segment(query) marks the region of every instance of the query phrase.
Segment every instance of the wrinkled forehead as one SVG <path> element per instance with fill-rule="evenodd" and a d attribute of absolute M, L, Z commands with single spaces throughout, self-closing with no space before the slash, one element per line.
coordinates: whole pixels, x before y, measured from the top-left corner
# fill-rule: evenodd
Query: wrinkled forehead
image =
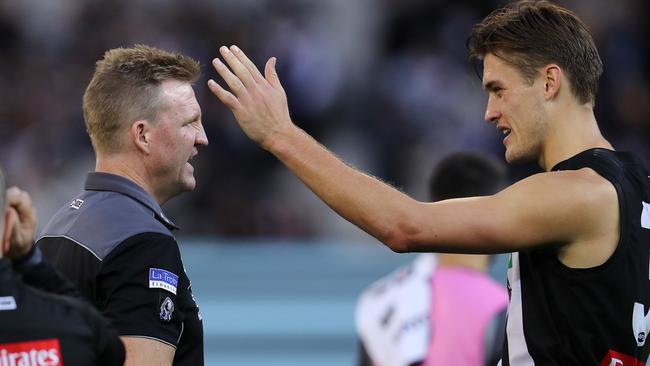
<path fill-rule="evenodd" d="M 189 83 L 176 80 L 165 80 L 160 84 L 159 95 L 163 102 L 162 104 L 169 108 L 177 109 L 182 109 L 187 113 L 196 114 L 200 114 L 200 107 L 196 98 L 192 85 Z"/>
<path fill-rule="evenodd" d="M 164 80 L 160 85 L 160 95 L 171 101 L 175 101 L 188 103 L 196 100 L 195 94 L 192 87 L 189 83 L 176 80 Z"/>

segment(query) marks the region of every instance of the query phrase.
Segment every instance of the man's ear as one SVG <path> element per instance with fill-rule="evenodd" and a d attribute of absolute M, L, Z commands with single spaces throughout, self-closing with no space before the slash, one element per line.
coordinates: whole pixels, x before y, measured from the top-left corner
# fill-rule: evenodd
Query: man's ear
<path fill-rule="evenodd" d="M 543 80 L 544 84 L 544 91 L 545 99 L 550 100 L 555 98 L 558 96 L 562 82 L 562 78 L 563 72 L 559 65 L 553 64 L 549 64 L 543 68 L 542 73 Z"/>
<path fill-rule="evenodd" d="M 151 148 L 151 137 L 152 133 L 151 124 L 146 120 L 139 120 L 132 123 L 130 131 L 130 139 L 133 143 L 137 149 L 146 155 L 150 154 Z"/>
<path fill-rule="evenodd" d="M 14 227 L 13 227 L 15 220 L 14 216 L 15 212 L 11 209 L 5 209 L 2 218 L 4 224 L 2 234 L 0 238 L 1 242 L 0 243 L 0 249 L 1 253 L 0 258 L 5 256 L 5 254 L 9 251 L 10 247 L 10 240 Z"/>

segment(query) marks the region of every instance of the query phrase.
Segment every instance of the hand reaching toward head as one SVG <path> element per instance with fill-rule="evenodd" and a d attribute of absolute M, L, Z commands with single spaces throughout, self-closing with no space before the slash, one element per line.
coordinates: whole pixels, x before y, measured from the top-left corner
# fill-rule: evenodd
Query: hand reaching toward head
<path fill-rule="evenodd" d="M 266 64 L 263 76 L 254 64 L 237 46 L 225 47 L 220 47 L 220 52 L 227 66 L 216 57 L 213 61 L 213 66 L 229 87 L 230 91 L 223 88 L 212 79 L 208 81 L 209 88 L 233 113 L 240 126 L 247 136 L 263 147 L 268 149 L 273 137 L 295 127 L 290 119 L 286 95 L 275 70 L 276 58 L 270 58 Z"/>

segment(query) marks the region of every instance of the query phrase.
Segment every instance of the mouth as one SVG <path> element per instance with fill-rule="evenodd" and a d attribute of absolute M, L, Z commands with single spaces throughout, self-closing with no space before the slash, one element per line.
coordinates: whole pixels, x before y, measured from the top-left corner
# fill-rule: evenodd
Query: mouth
<path fill-rule="evenodd" d="M 503 134 L 504 138 L 503 141 L 504 145 L 508 139 L 508 138 L 511 133 L 512 132 L 510 128 L 508 128 L 501 126 L 502 127 L 497 127 L 499 131 Z"/>
<path fill-rule="evenodd" d="M 192 161 L 197 154 L 193 154 L 187 159 L 186 164 L 193 168 Z"/>
<path fill-rule="evenodd" d="M 510 134 L 512 130 L 504 125 L 498 125 L 498 123 L 495 127 L 506 136 Z"/>

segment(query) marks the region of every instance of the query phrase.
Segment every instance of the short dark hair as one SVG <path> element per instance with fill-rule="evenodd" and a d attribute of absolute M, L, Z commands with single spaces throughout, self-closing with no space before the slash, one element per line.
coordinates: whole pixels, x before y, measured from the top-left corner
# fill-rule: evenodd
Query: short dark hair
<path fill-rule="evenodd" d="M 97 61 L 95 72 L 83 96 L 83 109 L 86 126 L 95 150 L 108 153 L 119 150 L 117 132 L 130 122 L 140 118 L 151 120 L 155 119 L 161 107 L 158 97 L 160 83 L 166 80 L 175 80 L 192 83 L 200 77 L 200 66 L 196 61 L 186 56 L 143 45 L 137 45 L 131 48 L 119 48 L 108 50 L 101 60 Z"/>
<path fill-rule="evenodd" d="M 494 159 L 489 158 L 473 153 L 457 153 L 444 158 L 435 168 L 429 182 L 429 193 L 431 201 L 435 201 L 456 198 L 491 195 L 496 193 L 506 185 L 506 170 L 505 166 Z"/>
<path fill-rule="evenodd" d="M 473 28 L 467 43 L 470 58 L 478 61 L 490 52 L 516 67 L 525 79 L 532 83 L 540 67 L 552 63 L 556 63 L 565 70 L 574 94 L 581 103 L 590 103 L 594 104 L 599 80 L 603 68 L 601 60 L 592 38 L 586 26 L 574 13 L 569 10 L 544 0 L 540 1 L 523 0 L 495 10 Z"/>

